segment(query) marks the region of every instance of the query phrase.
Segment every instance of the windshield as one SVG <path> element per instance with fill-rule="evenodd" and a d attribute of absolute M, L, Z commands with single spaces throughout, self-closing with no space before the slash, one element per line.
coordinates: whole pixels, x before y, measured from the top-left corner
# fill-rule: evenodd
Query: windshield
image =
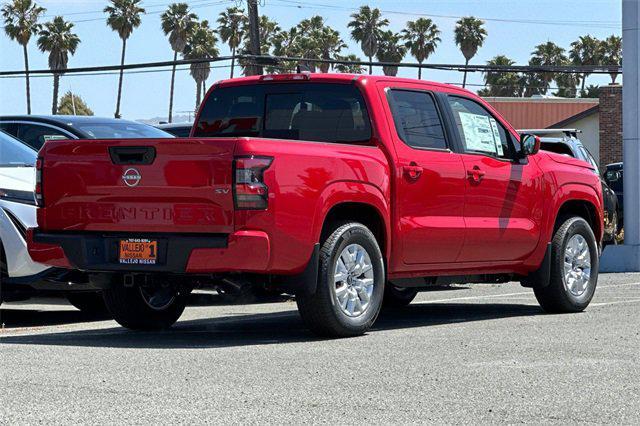
<path fill-rule="evenodd" d="M 281 139 L 341 143 L 367 143 L 371 136 L 371 127 L 364 100 L 356 86 L 345 84 L 315 83 L 292 83 L 270 84 L 266 83 L 222 88 L 213 91 L 206 101 L 194 131 L 195 137 L 215 137 L 254 136 Z"/>
<path fill-rule="evenodd" d="M 110 139 L 165 138 L 172 138 L 172 135 L 164 131 L 142 123 L 126 122 L 119 123 L 113 122 L 103 123 L 97 122 L 87 122 L 85 123 L 74 123 L 73 126 L 93 139 Z"/>
<path fill-rule="evenodd" d="M 583 149 L 583 154 L 586 158 L 589 163 L 594 167 L 598 175 L 600 174 L 598 165 L 595 159 L 588 149 L 586 147 L 582 146 L 581 147 L 582 151 Z"/>
<path fill-rule="evenodd" d="M 0 131 L 0 167 L 31 166 L 35 165 L 37 154 L 33 149 L 2 131 Z"/>

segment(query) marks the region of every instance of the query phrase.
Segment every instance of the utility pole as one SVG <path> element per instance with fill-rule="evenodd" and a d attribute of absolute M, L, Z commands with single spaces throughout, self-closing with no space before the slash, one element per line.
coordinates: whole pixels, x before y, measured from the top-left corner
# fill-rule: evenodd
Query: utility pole
<path fill-rule="evenodd" d="M 247 0 L 248 7 L 249 21 L 250 32 L 249 33 L 251 55 L 261 55 L 260 42 L 259 22 L 258 7 L 258 0 Z M 254 62 L 249 68 L 248 66 L 249 75 L 261 75 L 263 71 L 261 66 Z"/>
<path fill-rule="evenodd" d="M 639 71 L 640 61 L 640 3 L 636 0 L 622 0 L 623 66 L 623 151 L 624 171 L 623 175 L 624 193 L 624 245 L 608 246 L 603 253 L 600 270 L 604 272 L 640 272 L 640 102 L 640 75 Z"/>

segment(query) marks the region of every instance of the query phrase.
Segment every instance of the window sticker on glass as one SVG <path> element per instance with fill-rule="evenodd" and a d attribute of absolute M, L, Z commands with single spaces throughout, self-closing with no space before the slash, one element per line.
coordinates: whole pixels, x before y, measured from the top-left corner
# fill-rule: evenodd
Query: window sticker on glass
<path fill-rule="evenodd" d="M 498 155 L 503 157 L 504 153 L 503 148 L 497 123 L 495 119 L 491 117 L 492 118 L 489 118 L 491 125 L 494 140 Z"/>
<path fill-rule="evenodd" d="M 486 116 L 459 111 L 460 122 L 464 133 L 465 142 L 467 150 L 497 154 L 496 141 L 489 118 Z"/>

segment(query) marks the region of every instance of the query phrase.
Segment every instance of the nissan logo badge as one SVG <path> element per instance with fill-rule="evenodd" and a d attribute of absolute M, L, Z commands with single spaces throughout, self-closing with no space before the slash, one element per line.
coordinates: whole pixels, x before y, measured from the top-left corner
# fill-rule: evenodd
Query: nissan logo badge
<path fill-rule="evenodd" d="M 133 168 L 130 168 L 126 170 L 122 176 L 122 178 L 125 184 L 130 187 L 134 187 L 138 185 L 141 179 L 141 177 L 140 173 L 137 169 Z"/>

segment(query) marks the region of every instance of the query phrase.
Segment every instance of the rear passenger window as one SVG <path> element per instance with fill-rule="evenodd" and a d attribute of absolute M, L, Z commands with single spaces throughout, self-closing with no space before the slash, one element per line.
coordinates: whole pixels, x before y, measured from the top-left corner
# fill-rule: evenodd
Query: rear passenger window
<path fill-rule="evenodd" d="M 194 137 L 253 136 L 281 139 L 340 143 L 368 143 L 371 137 L 370 121 L 364 101 L 358 89 L 354 85 L 341 84 L 307 83 L 303 84 L 289 83 L 264 83 L 253 85 L 222 88 L 214 90 L 206 102 L 194 131 Z"/>
<path fill-rule="evenodd" d="M 442 123 L 436 107 L 435 101 L 431 94 L 425 92 L 402 90 L 398 90 L 394 89 L 389 91 L 389 99 L 397 133 L 400 138 L 408 145 L 415 148 L 428 149 L 446 149 L 447 147 Z"/>
<path fill-rule="evenodd" d="M 69 139 L 69 136 L 61 131 L 48 126 L 32 124 L 19 124 L 17 138 L 33 148 L 37 151 L 42 147 L 44 143 L 50 140 L 62 140 Z"/>

